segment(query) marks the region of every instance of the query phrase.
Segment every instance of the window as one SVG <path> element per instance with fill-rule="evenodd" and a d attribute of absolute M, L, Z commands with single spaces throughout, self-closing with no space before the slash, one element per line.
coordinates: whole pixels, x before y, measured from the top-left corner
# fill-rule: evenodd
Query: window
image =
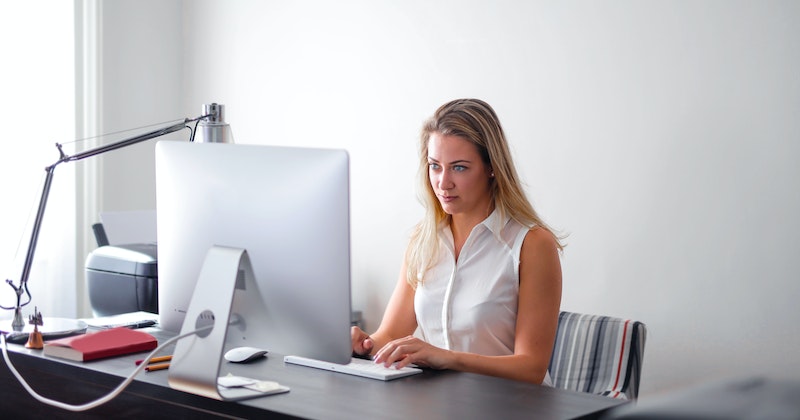
<path fill-rule="evenodd" d="M 44 0 L 33 2 L 5 2 L 0 17 L 0 54 L 4 63 L 0 68 L 0 115 L 2 119 L 2 130 L 0 136 L 0 240 L 0 275 L 19 284 L 33 222 L 44 182 L 45 166 L 55 163 L 59 156 L 55 143 L 64 143 L 67 154 L 75 150 L 70 144 L 75 138 L 75 2 L 60 0 Z M 77 317 L 75 230 L 75 172 L 77 164 L 69 163 L 57 166 L 29 281 L 33 301 L 23 311 L 24 318 L 33 313 L 34 305 L 47 317 Z M 4 281 L 0 286 L 0 305 L 15 306 L 17 296 Z M 9 320 L 13 315 L 12 311 L 1 311 L 0 318 Z"/>

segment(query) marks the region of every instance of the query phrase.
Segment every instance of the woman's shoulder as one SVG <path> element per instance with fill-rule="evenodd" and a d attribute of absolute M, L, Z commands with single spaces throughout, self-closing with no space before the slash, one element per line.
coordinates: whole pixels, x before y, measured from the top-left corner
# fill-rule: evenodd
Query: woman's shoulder
<path fill-rule="evenodd" d="M 522 252 L 533 252 L 537 253 L 546 252 L 557 252 L 559 248 L 557 240 L 554 234 L 547 228 L 539 226 L 534 226 L 529 228 L 523 241 L 522 248 Z"/>

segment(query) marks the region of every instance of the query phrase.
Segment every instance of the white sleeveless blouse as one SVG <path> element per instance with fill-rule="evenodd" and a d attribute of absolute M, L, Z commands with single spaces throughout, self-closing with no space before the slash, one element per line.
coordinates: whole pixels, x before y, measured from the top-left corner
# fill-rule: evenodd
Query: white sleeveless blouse
<path fill-rule="evenodd" d="M 415 310 L 420 334 L 426 342 L 441 348 L 490 356 L 510 355 L 514 353 L 514 343 L 519 287 L 519 267 L 521 246 L 529 228 L 509 218 L 502 220 L 496 209 L 488 218 L 474 227 L 467 239 L 456 262 L 452 232 L 447 224 L 439 230 L 439 248 L 438 259 L 430 270 L 426 272 L 422 284 L 417 287 L 415 295 Z M 544 383 L 549 385 L 551 379 L 547 374 Z"/>

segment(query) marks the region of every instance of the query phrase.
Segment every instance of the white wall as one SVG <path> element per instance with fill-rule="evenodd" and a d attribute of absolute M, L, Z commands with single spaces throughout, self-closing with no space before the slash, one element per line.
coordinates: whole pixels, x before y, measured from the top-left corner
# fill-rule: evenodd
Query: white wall
<path fill-rule="evenodd" d="M 100 133 L 120 133 L 102 143 L 131 137 L 169 125 L 165 122 L 186 117 L 181 109 L 182 75 L 183 70 L 181 53 L 183 46 L 181 11 L 181 3 L 176 1 L 147 0 L 143 1 L 99 1 L 102 18 L 101 40 L 102 76 L 98 87 L 101 104 Z M 149 141 L 118 151 L 110 152 L 99 157 L 103 164 L 104 177 L 100 179 L 100 199 L 103 211 L 155 209 L 155 166 L 153 155 L 156 141 Z M 187 130 L 165 137 L 189 139 Z M 200 111 L 198 107 L 192 116 L 199 115 Z"/>
<path fill-rule="evenodd" d="M 649 327 L 641 395 L 722 376 L 759 373 L 800 377 L 800 332 L 797 307 L 800 235 L 800 53 L 800 3 L 792 1 L 595 2 L 581 1 L 494 2 L 432 1 L 201 1 L 182 2 L 183 53 L 178 77 L 173 68 L 157 67 L 183 84 L 181 109 L 187 116 L 197 114 L 201 103 L 224 102 L 237 142 L 347 148 L 352 156 L 353 304 L 364 312 L 370 329 L 376 327 L 395 281 L 408 232 L 421 213 L 413 189 L 417 135 L 421 122 L 444 102 L 457 97 L 479 97 L 491 103 L 500 115 L 533 203 L 549 222 L 570 235 L 564 257 L 564 309 L 639 319 Z M 147 56 L 173 47 L 151 40 L 134 42 L 133 51 Z M 135 98 L 126 106 L 172 99 L 153 91 L 153 97 Z M 161 27 L 180 30 L 181 22 Z"/>

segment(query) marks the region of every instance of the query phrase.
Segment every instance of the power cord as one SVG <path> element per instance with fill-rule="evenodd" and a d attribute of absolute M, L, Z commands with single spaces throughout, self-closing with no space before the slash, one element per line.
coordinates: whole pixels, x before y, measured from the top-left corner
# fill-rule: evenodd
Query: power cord
<path fill-rule="evenodd" d="M 154 355 L 159 353 L 162 349 L 180 339 L 200 332 L 213 327 L 213 324 L 187 333 L 179 335 L 168 340 L 149 353 L 142 363 L 119 385 L 115 389 L 105 396 L 90 402 L 84 404 L 76 405 L 68 404 L 41 396 L 33 390 L 12 364 L 8 355 L 6 339 L 5 334 L 0 334 L 0 343 L 2 346 L 2 352 L 5 362 L 11 371 L 21 384 L 32 397 L 41 402 L 62 409 L 75 412 L 85 411 L 97 407 L 110 401 L 119 395 L 148 364 L 150 360 Z"/>

